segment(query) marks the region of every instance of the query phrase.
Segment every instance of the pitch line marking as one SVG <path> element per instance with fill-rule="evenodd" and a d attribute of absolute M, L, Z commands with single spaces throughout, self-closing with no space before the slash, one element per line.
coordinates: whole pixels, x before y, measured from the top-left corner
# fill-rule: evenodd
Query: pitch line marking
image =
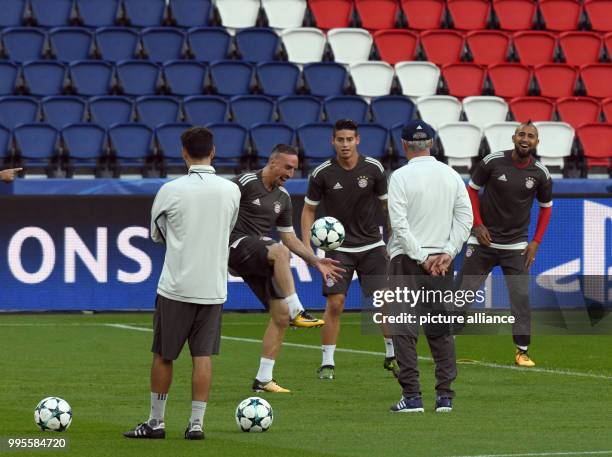
<path fill-rule="evenodd" d="M 480 455 L 458 456 L 450 456 L 453 457 L 533 457 L 572 456 L 577 455 L 581 456 L 586 455 L 608 455 L 612 454 L 612 449 L 607 451 L 587 451 L 565 452 L 556 452 L 534 453 L 507 454 L 486 454 Z"/>

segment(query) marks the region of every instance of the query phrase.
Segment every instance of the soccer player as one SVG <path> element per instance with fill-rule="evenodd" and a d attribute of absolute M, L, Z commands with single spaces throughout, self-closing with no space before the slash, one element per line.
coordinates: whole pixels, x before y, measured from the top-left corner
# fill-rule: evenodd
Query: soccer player
<path fill-rule="evenodd" d="M 211 355 L 219 353 L 222 306 L 227 297 L 229 237 L 238 215 L 240 196 L 238 186 L 228 180 L 216 176 L 214 168 L 210 165 L 214 155 L 213 134 L 205 128 L 195 127 L 184 132 L 181 137 L 183 158 L 189 167 L 188 175 L 164 184 L 158 192 L 152 207 L 151 238 L 166 245 L 164 264 L 158 286 L 154 317 L 153 360 L 151 371 L 151 406 L 149 419 L 123 435 L 128 438 L 165 438 L 164 411 L 172 379 L 173 361 L 177 359 L 186 341 L 188 341 L 193 363 L 192 380 L 192 409 L 190 421 L 184 435 L 187 440 L 204 440 L 203 421 L 208 399 L 212 374 Z"/>
<path fill-rule="evenodd" d="M 290 265 L 290 252 L 294 253 L 319 270 L 324 278 L 334 281 L 343 269 L 336 266 L 336 260 L 320 259 L 305 247 L 295 234 L 293 229 L 291 199 L 283 184 L 292 177 L 298 166 L 297 150 L 291 146 L 280 144 L 275 146 L 265 167 L 260 171 L 241 174 L 234 179 L 241 192 L 240 208 L 238 220 L 230 238 L 229 266 L 232 273 L 241 276 L 272 316 L 263 338 L 263 346 L 259 369 L 252 386 L 253 391 L 286 393 L 290 391 L 278 385 L 273 378 L 273 368 L 289 323 L 296 327 L 320 327 L 325 322 L 309 315 L 304 309 L 296 293 Z M 269 238 L 274 226 L 278 231 L 282 244 Z"/>
<path fill-rule="evenodd" d="M 301 218 L 302 241 L 310 249 L 310 229 L 314 221 L 317 205 L 324 203 L 324 215 L 334 217 L 342 223 L 346 232 L 346 239 L 338 249 L 326 252 L 326 257 L 338 260 L 345 269 L 341 280 L 335 283 L 328 281 L 324 282 L 323 293 L 327 298 L 324 316 L 325 324 L 322 330 L 322 362 L 318 372 L 320 379 L 335 379 L 334 354 L 340 328 L 340 317 L 344 307 L 346 294 L 356 270 L 365 295 L 370 296 L 376 287 L 372 280 L 363 280 L 368 276 L 385 277 L 387 268 L 386 250 L 376 218 L 380 206 L 387 213 L 387 181 L 383 166 L 375 159 L 359 154 L 358 149 L 360 139 L 356 123 L 345 118 L 335 123 L 331 140 L 337 155 L 314 169 L 310 177 Z M 386 356 L 383 367 L 396 375 L 398 369 L 391 338 L 385 337 Z"/>
<path fill-rule="evenodd" d="M 528 272 L 536 257 L 537 251 L 546 230 L 552 212 L 552 180 L 546 167 L 534 158 L 539 143 L 538 130 L 531 122 L 520 124 L 513 136 L 514 150 L 489 153 L 477 166 L 467 187 L 473 210 L 474 224 L 460 275 L 459 283 L 462 290 L 478 290 L 489 273 L 497 264 L 501 267 L 508 286 L 512 315 L 516 318 L 512 328 L 514 342 L 516 346 L 515 363 L 520 366 L 532 368 L 535 364 L 528 354 L 531 330 L 531 313 L 528 290 L 529 284 Z M 528 243 L 528 230 L 533 199 L 537 198 L 540 207 L 535 235 Z M 484 190 L 481 200 L 477 193 L 483 186 Z"/>
<path fill-rule="evenodd" d="M 9 169 L 1 170 L 0 173 L 0 180 L 6 183 L 9 183 L 13 181 L 18 172 L 22 170 L 22 168 L 12 168 L 14 169 Z"/>

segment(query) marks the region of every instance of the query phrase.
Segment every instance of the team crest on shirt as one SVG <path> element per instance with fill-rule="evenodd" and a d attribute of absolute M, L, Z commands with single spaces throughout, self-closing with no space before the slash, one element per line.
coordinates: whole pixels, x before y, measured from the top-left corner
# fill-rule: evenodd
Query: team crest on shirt
<path fill-rule="evenodd" d="M 366 188 L 368 184 L 368 177 L 366 176 L 359 176 L 358 179 L 358 186 L 361 188 Z"/>
<path fill-rule="evenodd" d="M 273 204 L 274 213 L 279 214 L 281 210 L 281 203 L 279 201 L 275 201 Z"/>
<path fill-rule="evenodd" d="M 527 177 L 525 183 L 526 188 L 528 189 L 532 189 L 534 186 L 536 182 L 535 178 L 531 177 Z"/>
<path fill-rule="evenodd" d="M 472 253 L 473 255 L 474 250 L 472 246 L 468 246 L 468 247 L 465 254 L 466 257 L 471 257 Z"/>

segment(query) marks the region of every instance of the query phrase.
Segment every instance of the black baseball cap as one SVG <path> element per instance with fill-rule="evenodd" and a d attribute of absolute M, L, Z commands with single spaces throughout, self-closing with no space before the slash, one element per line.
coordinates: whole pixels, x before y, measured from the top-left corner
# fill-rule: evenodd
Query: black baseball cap
<path fill-rule="evenodd" d="M 427 140 L 434 139 L 436 134 L 434 129 L 428 124 L 422 120 L 412 120 L 405 125 L 402 130 L 401 134 L 401 138 L 406 141 L 423 141 Z"/>

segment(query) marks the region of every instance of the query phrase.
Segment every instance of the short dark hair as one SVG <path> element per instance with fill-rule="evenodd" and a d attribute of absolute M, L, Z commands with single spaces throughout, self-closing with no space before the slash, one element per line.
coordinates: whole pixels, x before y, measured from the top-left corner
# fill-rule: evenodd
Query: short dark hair
<path fill-rule="evenodd" d="M 208 129 L 204 127 L 191 127 L 181 134 L 181 142 L 183 147 L 191 158 L 196 159 L 204 159 L 209 157 L 212 152 L 214 144 L 213 139 L 213 133 Z"/>
<path fill-rule="evenodd" d="M 349 130 L 357 132 L 357 125 L 353 120 L 349 119 L 340 119 L 334 124 L 333 133 L 334 137 L 338 131 L 343 130 Z"/>
<path fill-rule="evenodd" d="M 281 154 L 293 155 L 298 156 L 298 149 L 290 145 L 284 144 L 276 144 L 272 150 L 271 152 L 271 156 L 283 153 Z"/>

